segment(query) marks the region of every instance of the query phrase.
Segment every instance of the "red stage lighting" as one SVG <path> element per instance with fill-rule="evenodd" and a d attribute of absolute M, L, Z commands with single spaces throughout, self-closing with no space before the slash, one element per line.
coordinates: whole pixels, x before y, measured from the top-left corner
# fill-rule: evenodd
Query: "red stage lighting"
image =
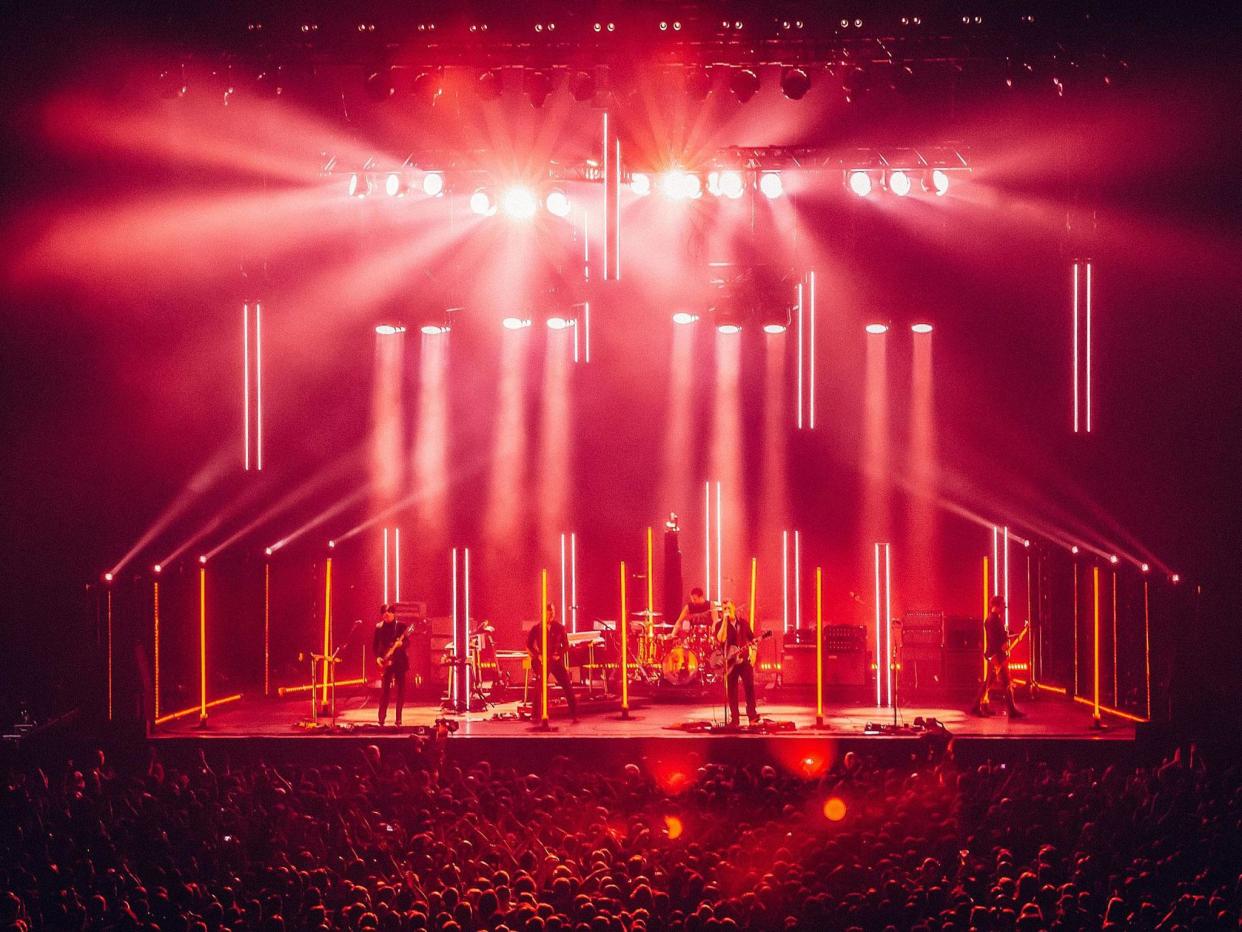
<path fill-rule="evenodd" d="M 449 333 L 451 328 L 448 321 L 436 324 L 425 324 L 420 327 L 421 333 L 425 335 L 439 335 Z"/>
<path fill-rule="evenodd" d="M 950 183 L 948 173 L 939 169 L 935 169 L 925 175 L 923 182 L 923 188 L 926 193 L 934 194 L 936 196 L 942 196 L 947 193 Z"/>
<path fill-rule="evenodd" d="M 502 319 L 502 325 L 505 329 L 512 330 L 517 330 L 531 327 L 531 319 L 514 316 L 509 316 Z"/>
<path fill-rule="evenodd" d="M 875 322 L 865 325 L 865 331 L 869 334 L 879 335 L 887 333 L 889 328 L 887 324 L 880 322 Z"/>
<path fill-rule="evenodd" d="M 495 101 L 501 96 L 502 88 L 501 74 L 497 71 L 489 70 L 480 74 L 476 84 L 476 92 L 481 99 L 488 101 Z"/>
<path fill-rule="evenodd" d="M 442 73 L 433 71 L 425 71 L 417 74 L 412 83 L 412 96 L 432 106 L 443 95 L 444 91 Z"/>
<path fill-rule="evenodd" d="M 744 104 L 751 100 L 758 90 L 760 85 L 759 77 L 754 70 L 744 68 L 735 71 L 730 75 L 729 85 L 730 89 L 739 103 Z"/>
<path fill-rule="evenodd" d="M 347 192 L 350 197 L 364 197 L 372 192 L 374 188 L 374 183 L 370 176 L 363 173 L 351 173 L 348 182 Z"/>
<path fill-rule="evenodd" d="M 534 194 L 528 189 L 521 187 L 513 187 L 504 192 L 502 203 L 504 211 L 511 218 L 522 220 L 527 220 L 533 217 L 537 208 L 537 204 Z"/>
<path fill-rule="evenodd" d="M 162 565 L 158 563 L 153 566 L 153 571 L 156 575 L 162 572 Z"/>
<path fill-rule="evenodd" d="M 532 106 L 537 109 L 542 108 L 553 89 L 552 79 L 548 73 L 541 71 L 530 71 L 526 73 L 524 84 L 526 92 Z"/>
<path fill-rule="evenodd" d="M 561 218 L 565 218 L 570 214 L 571 206 L 569 198 L 566 192 L 560 188 L 555 188 L 547 193 L 545 200 L 545 206 L 549 213 Z"/>
<path fill-rule="evenodd" d="M 547 318 L 547 324 L 548 328 L 557 331 L 564 330 L 575 325 L 575 320 L 571 317 L 567 317 L 559 315 L 554 315 Z"/>
<path fill-rule="evenodd" d="M 106 572 L 102 575 L 105 582 L 109 582 L 113 581 L 113 574 L 110 572 Z"/>
<path fill-rule="evenodd" d="M 684 325 L 691 324 L 695 322 L 699 319 L 699 315 L 686 311 L 677 311 L 672 316 L 673 323 Z"/>
<path fill-rule="evenodd" d="M 651 193 L 651 180 L 649 175 L 642 173 L 636 173 L 631 176 L 630 187 L 632 193 L 639 197 L 644 197 Z"/>
<path fill-rule="evenodd" d="M 571 95 L 577 102 L 589 102 L 596 96 L 596 83 L 592 73 L 585 71 L 579 71 L 571 79 L 569 85 Z"/>
<path fill-rule="evenodd" d="M 888 190 L 895 195 L 900 197 L 904 197 L 908 195 L 912 188 L 912 183 L 909 175 L 904 170 L 895 170 L 888 173 L 887 184 Z"/>
<path fill-rule="evenodd" d="M 682 200 L 701 197 L 702 191 L 702 182 L 699 176 L 677 169 L 664 173 L 661 183 L 661 187 L 664 194 L 672 200 Z"/>
<path fill-rule="evenodd" d="M 430 197 L 438 197 L 442 195 L 445 189 L 445 183 L 444 174 L 437 172 L 430 172 L 425 174 L 422 180 L 422 189 L 425 196 Z"/>
<path fill-rule="evenodd" d="M 375 326 L 375 333 L 386 336 L 399 334 L 405 332 L 405 327 L 401 325 L 387 324 L 383 324 Z"/>
<path fill-rule="evenodd" d="M 778 199 L 783 193 L 783 181 L 780 173 L 775 171 L 761 173 L 758 182 L 759 189 L 763 195 L 769 199 Z"/>
<path fill-rule="evenodd" d="M 799 100 L 803 98 L 811 86 L 811 81 L 809 75 L 805 69 L 799 67 L 784 69 L 780 81 L 782 91 L 789 100 Z"/>
<path fill-rule="evenodd" d="M 393 197 L 399 196 L 402 192 L 402 182 L 400 174 L 396 172 L 391 172 L 386 174 L 384 182 L 384 189 L 386 196 Z"/>
<path fill-rule="evenodd" d="M 395 94 L 395 89 L 391 68 L 384 67 L 367 73 L 364 84 L 367 95 L 372 101 L 377 103 L 385 101 Z"/>
<path fill-rule="evenodd" d="M 471 211 L 480 216 L 491 216 L 495 214 L 497 209 L 495 202 L 489 192 L 483 188 L 479 188 L 471 195 L 469 203 Z"/>
<path fill-rule="evenodd" d="M 1140 568 L 1143 573 L 1147 573 L 1150 571 L 1150 567 L 1148 563 L 1145 562 L 1140 565 Z"/>
<path fill-rule="evenodd" d="M 732 199 L 739 199 L 743 195 L 745 186 L 741 173 L 736 171 L 723 171 L 719 175 L 717 184 L 719 195 Z"/>
<path fill-rule="evenodd" d="M 933 332 L 933 326 L 931 323 L 923 322 L 912 324 L 911 331 L 917 334 L 928 334 Z"/>
<path fill-rule="evenodd" d="M 207 557 L 206 555 L 202 555 L 199 557 L 199 561 L 201 565 L 205 565 L 207 561 Z"/>
<path fill-rule="evenodd" d="M 687 97 L 694 101 L 704 101 L 709 95 L 712 88 L 712 75 L 707 69 L 699 67 L 689 68 L 685 75 L 685 90 Z"/>
<path fill-rule="evenodd" d="M 852 193 L 860 197 L 865 197 L 871 194 L 873 187 L 873 183 L 870 175 L 866 171 L 858 170 L 848 172 L 848 185 Z"/>

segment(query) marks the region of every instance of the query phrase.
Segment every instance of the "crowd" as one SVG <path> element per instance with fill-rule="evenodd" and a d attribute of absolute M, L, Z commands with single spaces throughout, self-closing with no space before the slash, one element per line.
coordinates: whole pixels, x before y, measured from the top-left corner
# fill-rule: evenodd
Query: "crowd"
<path fill-rule="evenodd" d="M 805 769 L 637 759 L 632 764 L 547 760 L 537 773 L 484 763 L 456 764 L 434 743 L 409 753 L 366 746 L 312 767 L 279 760 L 233 767 L 223 755 L 202 754 L 179 767 L 152 751 L 145 766 L 112 765 L 101 752 L 52 773 L 22 762 L 4 771 L 0 807 L 0 929 L 247 930 L 451 930 L 455 932 L 617 932 L 621 930 L 832 929 L 1188 929 L 1237 927 L 1242 913 L 1242 783 L 1231 761 L 1207 763 L 1196 753 L 1179 754 L 1156 766 L 958 765 L 950 754 L 938 761 L 891 769 L 852 753 Z"/>

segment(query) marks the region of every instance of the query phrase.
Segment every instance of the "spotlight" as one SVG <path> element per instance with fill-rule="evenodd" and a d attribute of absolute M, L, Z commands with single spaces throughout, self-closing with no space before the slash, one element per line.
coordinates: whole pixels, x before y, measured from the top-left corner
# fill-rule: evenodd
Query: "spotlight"
<path fill-rule="evenodd" d="M 411 93 L 414 97 L 430 106 L 434 105 L 437 99 L 441 97 L 444 92 L 442 72 L 432 71 L 424 71 L 417 74 L 412 83 Z"/>
<path fill-rule="evenodd" d="M 788 328 L 789 322 L 789 316 L 787 312 L 783 320 L 772 319 L 763 324 L 763 331 L 768 334 L 778 334 L 785 333 Z"/>
<path fill-rule="evenodd" d="M 1119 556 L 1115 555 L 1110 555 L 1109 560 L 1110 564 L 1115 565 L 1119 564 Z"/>
<path fill-rule="evenodd" d="M 786 69 L 782 72 L 780 83 L 782 91 L 789 100 L 799 100 L 803 98 L 810 88 L 811 82 L 809 75 L 806 70 L 800 67 Z"/>
<path fill-rule="evenodd" d="M 906 196 L 911 192 L 912 184 L 909 174 L 903 170 L 896 170 L 888 172 L 887 183 L 888 190 L 895 195 L 901 197 Z"/>
<path fill-rule="evenodd" d="M 488 101 L 494 101 L 500 97 L 502 90 L 501 74 L 493 69 L 480 74 L 476 84 L 476 92 L 481 99 Z"/>
<path fill-rule="evenodd" d="M 717 332 L 731 335 L 740 333 L 742 328 L 741 324 L 732 320 L 723 320 L 717 323 Z"/>
<path fill-rule="evenodd" d="M 447 319 L 440 323 L 431 323 L 422 325 L 420 328 L 421 333 L 425 335 L 435 335 L 448 334 L 451 330 L 451 326 Z"/>
<path fill-rule="evenodd" d="M 745 68 L 734 71 L 730 76 L 729 85 L 731 91 L 739 103 L 744 104 L 751 100 L 759 88 L 759 78 L 753 70 Z"/>
<path fill-rule="evenodd" d="M 744 192 L 744 183 L 741 173 L 736 171 L 725 171 L 720 173 L 717 184 L 719 195 L 732 199 L 740 199 Z"/>
<path fill-rule="evenodd" d="M 920 322 L 912 325 L 911 330 L 917 334 L 930 334 L 933 330 L 933 324 L 926 322 Z"/>
<path fill-rule="evenodd" d="M 783 181 L 780 173 L 773 171 L 760 173 L 758 184 L 760 190 L 763 195 L 769 199 L 777 199 L 783 194 Z"/>
<path fill-rule="evenodd" d="M 706 68 L 698 67 L 692 67 L 685 72 L 685 92 L 688 98 L 694 101 L 704 101 L 709 95 L 712 88 L 712 79 L 711 74 Z"/>
<path fill-rule="evenodd" d="M 847 70 L 842 77 L 842 88 L 845 93 L 847 102 L 854 102 L 870 87 L 870 76 L 864 68 L 856 66 Z"/>
<path fill-rule="evenodd" d="M 328 549 L 335 549 L 336 544 L 335 540 L 330 539 L 327 543 Z"/>
<path fill-rule="evenodd" d="M 700 197 L 702 193 L 702 181 L 697 175 L 677 169 L 664 173 L 661 185 L 664 194 L 672 200 L 681 200 Z"/>
<path fill-rule="evenodd" d="M 535 197 L 530 190 L 522 187 L 514 187 L 505 191 L 502 200 L 503 209 L 508 216 L 515 219 L 526 220 L 533 217 L 537 208 L 537 203 Z"/>
<path fill-rule="evenodd" d="M 631 176 L 630 185 L 631 190 L 637 197 L 644 197 L 651 193 L 651 180 L 649 175 L 641 173 L 636 173 Z"/>
<path fill-rule="evenodd" d="M 274 553 L 273 548 L 269 546 L 265 548 L 265 555 L 270 557 Z"/>
<path fill-rule="evenodd" d="M 388 99 L 396 93 L 391 68 L 384 67 L 369 72 L 365 78 L 364 85 L 367 96 L 374 102 L 379 103 Z"/>
<path fill-rule="evenodd" d="M 570 79 L 569 86 L 570 92 L 575 101 L 584 102 L 593 100 L 596 94 L 596 84 L 594 76 L 588 71 L 579 71 Z"/>
<path fill-rule="evenodd" d="M 200 555 L 199 562 L 201 565 L 205 565 L 207 561 L 207 555 Z"/>
<path fill-rule="evenodd" d="M 113 581 L 113 574 L 110 572 L 106 572 L 102 575 L 105 582 L 109 582 Z"/>
<path fill-rule="evenodd" d="M 364 173 L 351 173 L 348 182 L 347 192 L 350 197 L 364 197 L 373 192 L 374 186 L 373 179 L 368 175 Z"/>
<path fill-rule="evenodd" d="M 160 574 L 162 571 L 162 565 L 157 563 L 153 568 L 153 572 L 156 574 Z"/>
<path fill-rule="evenodd" d="M 1150 567 L 1148 563 L 1144 562 L 1140 566 L 1140 568 L 1143 573 L 1147 573 L 1150 571 Z"/>
<path fill-rule="evenodd" d="M 502 319 L 502 325 L 505 329 L 512 330 L 519 330 L 531 327 L 531 319 L 514 316 L 509 316 Z"/>
<path fill-rule="evenodd" d="M 890 327 L 885 323 L 881 322 L 873 322 L 865 325 L 865 330 L 868 334 L 881 335 L 887 333 Z"/>
<path fill-rule="evenodd" d="M 384 190 L 386 195 L 390 197 L 398 197 L 402 192 L 402 182 L 401 175 L 396 172 L 391 172 L 386 174 L 384 181 Z"/>
<path fill-rule="evenodd" d="M 1178 584 L 1181 580 L 1180 574 L 1174 573 L 1170 576 L 1170 581 L 1174 584 Z"/>
<path fill-rule="evenodd" d="M 678 311 L 671 316 L 674 323 L 682 325 L 686 325 L 694 323 L 699 319 L 699 315 L 686 311 Z"/>
<path fill-rule="evenodd" d="M 402 325 L 386 324 L 382 324 L 375 327 L 375 332 L 379 335 L 387 336 L 400 334 L 405 332 L 406 328 Z"/>
<path fill-rule="evenodd" d="M 439 197 L 444 193 L 445 187 L 445 179 L 443 174 L 438 172 L 430 172 L 425 174 L 422 180 L 422 190 L 425 196 L 430 197 Z"/>
<path fill-rule="evenodd" d="M 1079 554 L 1079 547 L 1076 545 L 1071 545 L 1071 554 L 1075 555 Z"/>
<path fill-rule="evenodd" d="M 546 322 L 549 329 L 556 331 L 564 330 L 575 325 L 576 322 L 574 318 L 560 315 L 549 316 Z"/>
<path fill-rule="evenodd" d="M 923 187 L 925 192 L 933 194 L 936 196 L 943 196 L 949 189 L 950 181 L 948 173 L 940 169 L 935 169 L 926 175 L 923 181 Z"/>
<path fill-rule="evenodd" d="M 691 173 L 684 175 L 682 182 L 683 186 L 683 196 L 692 199 L 696 199 L 702 197 L 702 180 L 699 175 Z"/>
<path fill-rule="evenodd" d="M 871 177 L 868 172 L 861 170 L 855 170 L 848 173 L 848 185 L 851 191 L 856 195 L 860 197 L 865 197 L 871 194 L 873 187 L 873 183 Z"/>
<path fill-rule="evenodd" d="M 485 188 L 479 188 L 474 191 L 470 197 L 469 204 L 471 211 L 478 215 L 485 216 L 493 216 L 496 212 L 497 208 L 493 198 Z"/>
<path fill-rule="evenodd" d="M 545 206 L 548 212 L 558 217 L 564 218 L 569 215 L 571 206 L 567 193 L 562 188 L 554 188 L 547 193 L 545 200 Z"/>
<path fill-rule="evenodd" d="M 553 88 L 551 76 L 547 73 L 542 71 L 527 71 L 525 78 L 525 89 L 531 104 L 535 109 L 542 108 Z"/>

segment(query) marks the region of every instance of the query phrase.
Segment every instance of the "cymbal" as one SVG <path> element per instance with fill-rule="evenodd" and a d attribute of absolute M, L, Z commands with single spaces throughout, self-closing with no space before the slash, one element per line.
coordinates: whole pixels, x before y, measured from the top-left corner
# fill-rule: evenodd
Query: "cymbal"
<path fill-rule="evenodd" d="M 651 611 L 643 610 L 645 611 L 631 612 L 632 617 L 663 617 L 663 613 L 658 611 Z"/>
<path fill-rule="evenodd" d="M 653 630 L 671 630 L 676 626 L 671 623 L 654 623 L 652 626 Z"/>

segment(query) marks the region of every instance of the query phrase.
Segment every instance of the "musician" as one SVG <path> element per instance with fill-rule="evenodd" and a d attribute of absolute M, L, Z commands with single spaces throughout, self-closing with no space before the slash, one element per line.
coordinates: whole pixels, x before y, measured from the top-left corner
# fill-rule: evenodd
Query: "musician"
<path fill-rule="evenodd" d="M 548 658 L 547 662 L 548 674 L 557 681 L 565 695 L 573 724 L 578 722 L 576 702 L 566 662 L 569 649 L 568 634 L 563 624 L 557 620 L 555 607 L 551 602 L 546 605 Z M 541 653 L 542 637 L 541 624 L 537 623 L 528 631 L 527 648 L 531 661 L 531 667 L 537 678 L 542 669 Z M 542 719 L 542 682 L 537 683 L 536 701 L 532 703 L 533 719 Z"/>
<path fill-rule="evenodd" d="M 684 605 L 675 623 L 673 634 L 675 638 L 683 639 L 689 636 L 695 625 L 711 625 L 713 630 L 719 624 L 713 603 L 705 599 L 704 590 L 697 586 L 691 589 L 689 601 Z"/>
<path fill-rule="evenodd" d="M 1016 707 L 1009 669 L 1009 651 L 1012 644 L 1021 634 L 1009 636 L 1004 622 L 1005 602 L 1004 596 L 996 595 L 990 599 L 990 612 L 984 622 L 984 654 L 987 665 L 987 673 L 980 693 L 970 713 L 979 716 L 990 716 L 989 697 L 991 689 L 998 681 L 1003 691 L 1010 719 L 1022 718 L 1026 715 Z"/>
<path fill-rule="evenodd" d="M 752 648 L 756 641 L 754 631 L 745 615 L 738 614 L 732 602 L 726 602 L 715 632 L 716 640 L 725 647 L 727 673 L 726 682 L 729 707 L 728 725 L 740 726 L 738 686 L 739 679 L 746 693 L 746 711 L 749 724 L 757 724 L 759 720 L 756 706 L 753 663 L 751 657 Z"/>
<path fill-rule="evenodd" d="M 382 671 L 378 723 L 384 726 L 387 714 L 391 689 L 395 684 L 395 725 L 400 726 L 402 722 L 405 682 L 409 663 L 404 641 L 395 649 L 387 664 L 385 658 L 389 650 L 399 638 L 403 638 L 408 629 L 402 628 L 398 625 L 393 605 L 381 605 L 381 620 L 376 624 L 373 639 L 373 653 Z"/>

